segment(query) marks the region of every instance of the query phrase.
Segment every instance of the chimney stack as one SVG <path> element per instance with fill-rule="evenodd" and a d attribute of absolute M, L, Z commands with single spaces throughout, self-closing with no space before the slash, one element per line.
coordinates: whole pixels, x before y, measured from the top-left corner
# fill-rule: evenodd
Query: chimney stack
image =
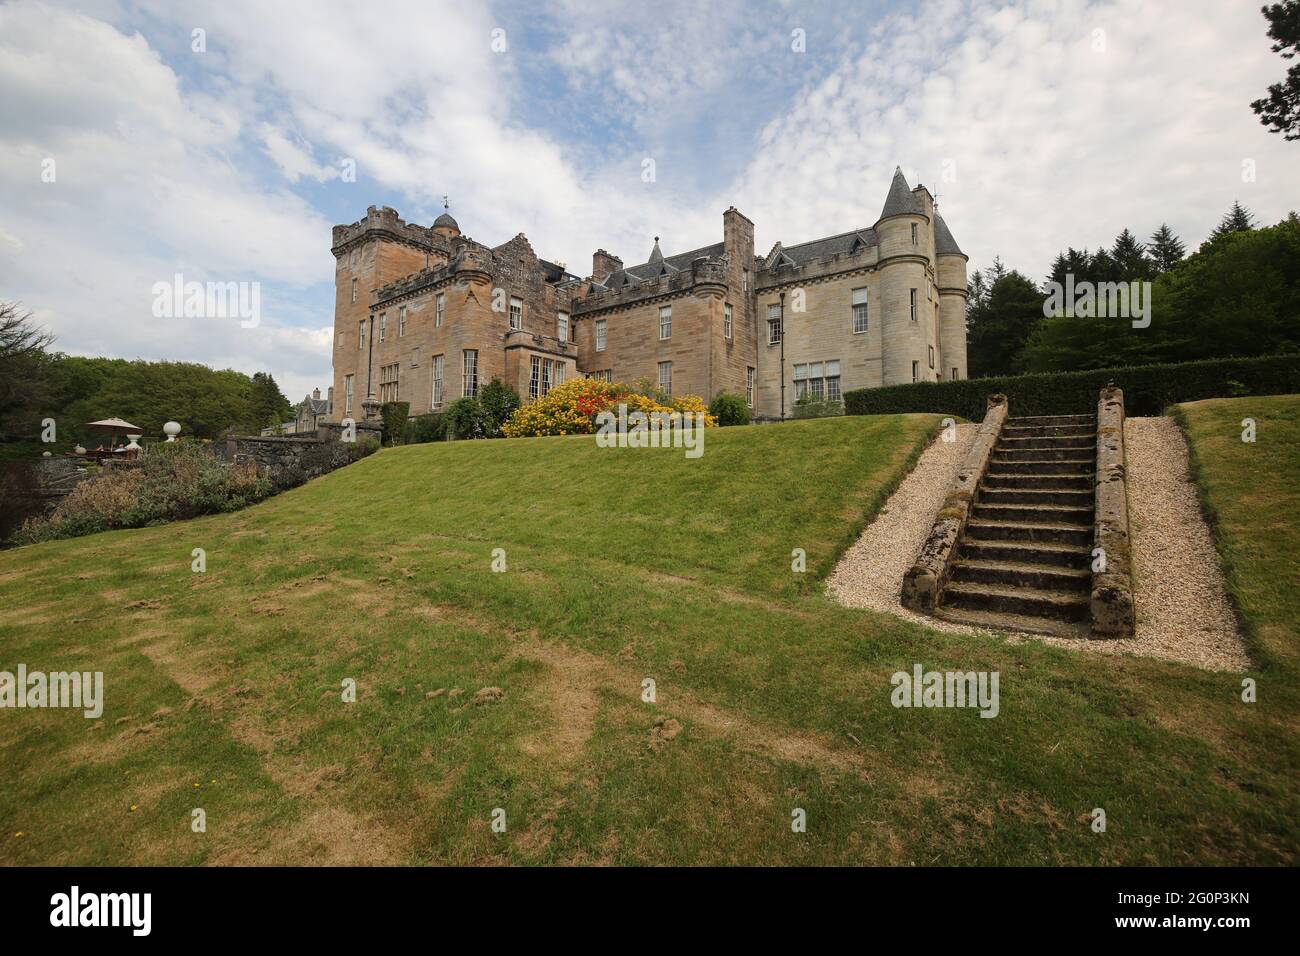
<path fill-rule="evenodd" d="M 600 283 L 610 275 L 623 269 L 623 260 L 599 248 L 593 255 L 592 279 Z"/>

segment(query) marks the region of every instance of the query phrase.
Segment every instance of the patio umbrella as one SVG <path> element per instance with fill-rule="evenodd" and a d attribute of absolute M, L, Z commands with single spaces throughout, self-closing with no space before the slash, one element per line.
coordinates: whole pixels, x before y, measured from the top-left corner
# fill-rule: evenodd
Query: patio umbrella
<path fill-rule="evenodd" d="M 110 432 L 110 438 L 116 437 L 119 433 L 123 435 L 134 433 L 142 433 L 142 429 L 119 418 L 111 418 L 85 424 L 85 428 L 97 429 Z"/>

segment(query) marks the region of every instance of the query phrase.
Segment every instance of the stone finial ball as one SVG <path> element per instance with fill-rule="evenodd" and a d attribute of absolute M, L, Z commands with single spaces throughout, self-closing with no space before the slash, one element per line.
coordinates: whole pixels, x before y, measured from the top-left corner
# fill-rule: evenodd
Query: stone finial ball
<path fill-rule="evenodd" d="M 181 431 L 181 425 L 174 421 L 167 421 L 163 427 L 163 432 L 167 437 L 167 441 L 174 441 L 176 437 Z"/>

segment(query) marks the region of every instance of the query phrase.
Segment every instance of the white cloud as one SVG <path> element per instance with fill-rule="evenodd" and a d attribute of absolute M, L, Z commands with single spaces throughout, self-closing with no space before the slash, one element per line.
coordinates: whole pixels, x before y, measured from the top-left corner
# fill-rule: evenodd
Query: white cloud
<path fill-rule="evenodd" d="M 722 209 L 734 204 L 756 221 L 760 254 L 776 239 L 797 242 L 875 222 L 895 164 L 938 191 L 946 218 L 976 266 L 996 254 L 1037 278 L 1060 247 L 1105 244 L 1125 225 L 1146 236 L 1165 219 L 1194 246 L 1235 198 L 1271 222 L 1296 205 L 1295 146 L 1265 132 L 1247 105 L 1283 72 L 1254 5 L 1203 1 L 939 0 L 878 18 L 864 5 L 823 11 L 798 5 L 610 3 L 595 13 L 575 1 L 559 0 L 538 20 L 530 8 L 409 0 L 373 16 L 351 4 L 206 2 L 185 6 L 146 0 L 127 9 L 105 2 L 95 17 L 26 1 L 0 7 L 0 280 L 53 326 L 64 348 L 105 354 L 181 357 L 271 371 L 295 394 L 329 374 L 330 226 L 389 196 L 409 220 L 431 221 L 445 192 L 465 232 L 493 244 L 524 230 L 540 253 L 583 273 L 596 246 L 640 262 L 658 233 L 667 251 L 682 251 L 720 238 Z M 150 285 L 179 271 L 192 279 L 261 280 L 266 287 L 261 327 L 157 321 L 148 314 Z M 720 149 L 747 158 L 728 182 L 717 181 Z M 196 24 L 207 31 L 208 53 L 191 54 L 188 35 Z M 788 51 L 792 26 L 808 29 L 808 54 Z M 357 183 L 339 182 L 335 171 L 343 157 L 357 161 Z M 494 54 L 489 43 L 494 27 L 506 28 L 510 51 Z M 641 182 L 641 160 L 648 153 L 658 162 L 656 183 Z M 41 160 L 57 159 L 58 183 L 40 183 Z M 1258 182 L 1242 183 L 1241 162 L 1257 163 Z M 549 110 L 554 89 L 581 101 Z M 956 181 L 940 181 L 945 159 L 955 162 Z M 705 132 L 726 126 L 726 138 L 703 145 Z M 329 216 L 302 196 L 328 196 Z M 1105 30 L 1105 52 L 1091 49 L 1095 29 Z M 611 130 L 604 118 L 631 117 Z M 750 131 L 747 116 L 768 118 Z"/>
<path fill-rule="evenodd" d="M 258 129 L 258 133 L 269 156 L 278 165 L 289 181 L 295 183 L 302 177 L 309 177 L 321 183 L 341 176 L 341 168 L 318 164 L 312 159 L 310 147 L 300 140 L 294 141 L 282 130 L 268 123 L 261 123 Z"/>
<path fill-rule="evenodd" d="M 276 333 L 266 326 L 251 331 L 152 318 L 151 285 L 180 271 L 188 278 L 279 283 L 301 288 L 333 279 L 327 252 L 330 222 L 293 193 L 263 186 L 231 161 L 240 148 L 238 112 L 205 96 L 186 96 L 176 75 L 138 33 L 127 34 L 90 17 L 29 2 L 0 6 L 0 159 L 0 235 L 7 253 L 0 257 L 0 276 L 6 295 L 20 299 L 58 335 L 57 346 L 75 353 L 217 361 L 221 355 L 238 357 L 245 371 L 286 365 L 296 373 L 328 367 L 328 350 L 298 348 L 282 355 L 252 341 L 271 342 Z M 55 181 L 42 182 L 43 159 L 54 159 Z M 292 320 L 322 323 L 332 317 L 288 314 Z"/>
<path fill-rule="evenodd" d="M 1266 222 L 1276 222 L 1297 204 L 1294 147 L 1262 128 L 1247 104 L 1281 73 L 1281 61 L 1266 54 L 1265 24 L 1254 5 L 1203 1 L 1026 2 L 1008 4 L 947 2 L 920 15 L 891 18 L 817 86 L 804 92 L 762 133 L 762 148 L 734 190 L 766 240 L 796 241 L 875 222 L 895 164 L 939 192 L 941 209 L 974 266 L 987 265 L 995 254 L 1037 279 L 1046 272 L 1051 257 L 1066 246 L 1107 246 L 1125 226 L 1146 237 L 1166 219 L 1194 249 L 1236 198 L 1248 205 Z M 1248 156 L 1258 160 L 1258 182 L 1243 183 L 1240 162 Z M 945 158 L 955 161 L 956 180 L 944 183 L 940 175 Z M 1104 30 L 1105 51 L 1093 50 L 1094 30 Z"/>

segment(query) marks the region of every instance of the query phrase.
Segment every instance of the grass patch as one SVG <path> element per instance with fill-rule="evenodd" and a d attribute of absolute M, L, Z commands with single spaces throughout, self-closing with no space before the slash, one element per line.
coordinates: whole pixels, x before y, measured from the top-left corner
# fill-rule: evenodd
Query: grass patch
<path fill-rule="evenodd" d="M 104 670 L 107 708 L 99 723 L 68 711 L 0 711 L 0 759 L 9 770 L 0 800 L 0 863 L 249 863 L 1294 863 L 1297 845 L 1295 695 L 1271 681 L 1259 706 L 1239 703 L 1239 678 L 1148 659 L 1096 656 L 932 631 L 887 615 L 841 607 L 821 594 L 821 579 L 933 435 L 939 415 L 838 418 L 710 431 L 700 460 L 671 451 L 598 449 L 590 437 L 442 443 L 391 449 L 239 513 L 27 547 L 0 554 L 0 668 Z M 973 711 L 899 710 L 889 705 L 890 674 L 921 662 L 927 669 L 999 670 L 1002 714 L 987 721 Z M 657 716 L 680 721 L 682 732 L 667 742 L 651 737 Z M 488 685 L 504 689 L 502 701 L 476 706 L 469 698 Z M 1085 814 L 1105 806 L 1109 832 L 1092 834 Z M 189 571 L 193 547 L 207 549 L 207 574 Z M 190 809 L 207 809 L 208 832 L 190 831 Z M 792 549 L 806 550 L 809 574 L 791 573 Z M 807 811 L 808 833 L 791 833 L 791 812 Z M 356 680 L 357 703 L 340 701 L 342 681 Z M 493 549 L 505 549 L 508 571 L 492 573 Z M 644 678 L 656 680 L 656 701 L 642 701 Z M 506 833 L 491 830 L 495 809 L 505 811 Z"/>

